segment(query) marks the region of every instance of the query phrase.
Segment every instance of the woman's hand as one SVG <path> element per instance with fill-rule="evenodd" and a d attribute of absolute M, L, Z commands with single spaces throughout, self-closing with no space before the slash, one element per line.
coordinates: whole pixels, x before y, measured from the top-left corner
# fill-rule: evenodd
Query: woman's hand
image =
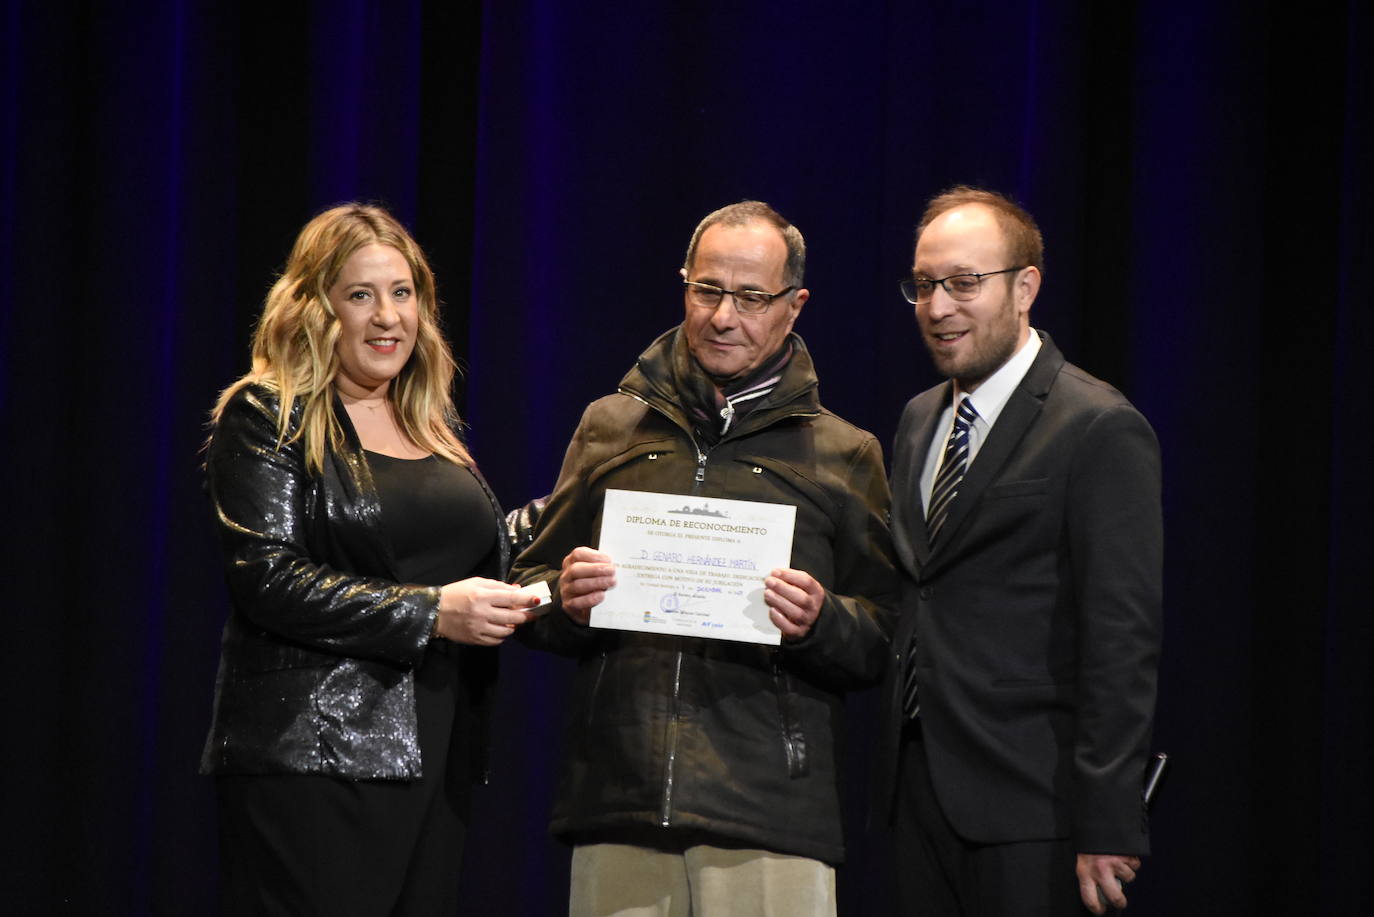
<path fill-rule="evenodd" d="M 497 646 L 518 627 L 535 616 L 526 610 L 539 604 L 539 597 L 521 592 L 520 587 L 487 578 L 471 577 L 441 587 L 439 613 L 436 625 L 436 635 L 455 642 L 483 646 Z"/>

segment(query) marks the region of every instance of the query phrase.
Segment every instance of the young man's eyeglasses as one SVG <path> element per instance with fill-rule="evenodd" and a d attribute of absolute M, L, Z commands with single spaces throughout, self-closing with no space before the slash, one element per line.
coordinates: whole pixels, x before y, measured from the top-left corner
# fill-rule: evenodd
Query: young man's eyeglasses
<path fill-rule="evenodd" d="M 980 289 L 982 278 L 1021 270 L 1025 266 L 1018 266 L 991 272 L 954 274 L 940 279 L 918 277 L 901 281 L 900 285 L 903 296 L 911 304 L 922 304 L 931 302 L 936 285 L 942 286 L 952 299 L 959 301 L 970 301 L 977 297 Z"/>

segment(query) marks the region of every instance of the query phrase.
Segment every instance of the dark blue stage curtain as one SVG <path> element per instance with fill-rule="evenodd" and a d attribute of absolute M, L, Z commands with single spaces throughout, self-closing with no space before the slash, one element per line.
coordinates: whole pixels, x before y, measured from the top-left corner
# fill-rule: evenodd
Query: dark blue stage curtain
<path fill-rule="evenodd" d="M 909 268 L 913 227 L 926 197 L 958 181 L 1010 191 L 1040 218 L 1049 248 L 1045 287 L 1032 317 L 1074 361 L 1122 388 L 1155 424 L 1165 452 L 1168 622 L 1156 743 L 1178 761 L 1154 817 L 1155 852 L 1132 891 L 1133 913 L 1225 915 L 1358 913 L 1374 899 L 1368 864 L 1371 607 L 1355 580 L 1371 552 L 1371 297 L 1374 203 L 1370 9 L 1358 0 L 1293 8 L 1210 0 L 988 3 L 856 0 L 850 3 L 348 2 L 276 5 L 176 2 L 0 3 L 0 392 L 6 443 L 4 910 L 11 913 L 212 914 L 218 883 L 212 783 L 196 774 L 226 604 L 198 470 L 206 413 L 218 390 L 246 368 L 251 322 L 297 228 L 319 208 L 350 198 L 384 201 L 412 226 L 437 265 L 449 339 L 470 370 L 461 397 L 476 455 L 508 506 L 548 492 L 583 405 L 612 389 L 644 345 L 680 318 L 676 270 L 697 218 L 744 196 L 770 200 L 807 235 L 811 300 L 797 326 L 814 353 L 827 406 L 890 441 L 902 403 L 935 380 L 896 282 Z M 493 783 L 479 796 L 464 875 L 471 914 L 557 914 L 566 898 L 566 850 L 546 836 L 568 664 L 509 647 L 504 667 Z M 891 901 L 887 838 L 863 828 L 874 698 L 852 698 L 847 779 L 850 861 L 840 873 L 843 914 L 883 915 Z"/>

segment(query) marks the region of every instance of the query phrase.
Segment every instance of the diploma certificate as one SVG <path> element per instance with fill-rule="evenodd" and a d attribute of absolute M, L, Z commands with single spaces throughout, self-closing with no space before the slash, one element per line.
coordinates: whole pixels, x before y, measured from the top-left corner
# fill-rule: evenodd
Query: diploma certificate
<path fill-rule="evenodd" d="M 704 637 L 768 644 L 780 644 L 780 635 L 763 600 L 763 580 L 773 569 L 789 567 L 796 508 L 790 505 L 609 489 L 605 493 L 599 550 L 609 555 L 616 565 L 617 584 L 591 612 L 590 624 L 597 627 Z"/>

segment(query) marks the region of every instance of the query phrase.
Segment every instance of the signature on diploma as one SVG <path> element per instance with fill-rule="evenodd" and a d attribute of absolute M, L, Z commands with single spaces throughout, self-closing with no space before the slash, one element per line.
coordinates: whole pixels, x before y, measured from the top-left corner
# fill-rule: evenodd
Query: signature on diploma
<path fill-rule="evenodd" d="M 659 601 L 660 610 L 668 613 L 680 611 L 686 606 L 699 602 L 708 596 L 688 594 L 675 591 L 663 595 Z M 718 592 L 721 590 L 710 587 L 701 587 L 698 592 Z"/>
<path fill-rule="evenodd" d="M 708 584 L 698 584 L 694 593 L 687 593 L 676 591 L 663 594 L 659 601 L 659 609 L 666 613 L 681 611 L 685 606 L 692 605 L 705 600 L 719 597 L 726 594 L 736 596 L 743 595 L 743 588 L 729 588 L 718 585 Z"/>

